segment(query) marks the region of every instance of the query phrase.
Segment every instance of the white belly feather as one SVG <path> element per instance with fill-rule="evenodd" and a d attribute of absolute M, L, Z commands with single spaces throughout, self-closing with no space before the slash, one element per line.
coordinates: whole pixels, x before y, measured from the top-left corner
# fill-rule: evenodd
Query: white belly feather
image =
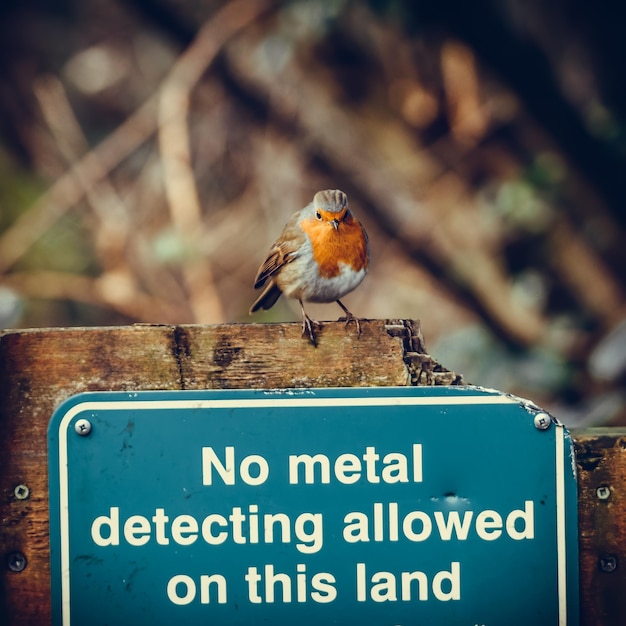
<path fill-rule="evenodd" d="M 313 261 L 308 262 L 301 257 L 294 260 L 282 269 L 277 281 L 281 289 L 287 297 L 296 298 L 306 301 L 323 303 L 336 301 L 355 289 L 362 281 L 366 274 L 366 268 L 355 272 L 349 265 L 339 262 L 339 273 L 332 277 L 320 277 L 317 270 L 317 266 Z"/>

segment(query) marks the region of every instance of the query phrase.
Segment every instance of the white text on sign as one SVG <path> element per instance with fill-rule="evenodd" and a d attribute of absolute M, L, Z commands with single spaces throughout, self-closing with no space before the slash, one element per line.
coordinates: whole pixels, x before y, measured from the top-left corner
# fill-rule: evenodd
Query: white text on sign
<path fill-rule="evenodd" d="M 354 484 L 362 479 L 373 484 L 383 482 L 388 484 L 413 482 L 418 483 L 422 482 L 422 444 L 413 444 L 409 455 L 398 452 L 389 452 L 381 457 L 374 446 L 367 446 L 362 456 L 347 452 L 338 456 L 333 461 L 326 455 L 319 453 L 312 455 L 308 454 L 288 455 L 289 476 L 289 484 L 327 484 L 331 483 L 331 475 L 338 482 L 344 484 Z M 209 486 L 213 485 L 215 473 L 225 485 L 235 485 L 238 478 L 247 485 L 257 485 L 265 483 L 268 479 L 270 470 L 268 461 L 260 454 L 248 455 L 237 461 L 235 446 L 227 446 L 221 458 L 212 447 L 204 447 L 202 451 L 203 485 Z"/>
<path fill-rule="evenodd" d="M 477 539 L 485 542 L 506 541 L 532 541 L 535 537 L 535 502 L 526 498 L 511 510 L 473 509 L 466 503 L 417 506 L 419 495 L 408 501 L 393 498 L 394 490 L 405 484 L 424 484 L 422 443 L 408 443 L 405 450 L 382 450 L 372 446 L 331 456 L 323 453 L 285 452 L 281 472 L 274 474 L 269 460 L 260 453 L 240 455 L 235 446 L 200 447 L 200 477 L 203 488 L 235 488 L 240 484 L 260 489 L 277 476 L 283 476 L 286 483 L 294 488 L 307 489 L 311 485 L 343 485 L 372 484 L 390 494 L 388 500 L 365 501 L 362 506 L 336 514 L 315 510 L 315 501 L 309 510 L 292 510 L 286 500 L 284 511 L 266 510 L 260 500 L 234 506 L 216 501 L 200 516 L 156 506 L 150 511 L 130 511 L 114 504 L 91 521 L 90 538 L 99 549 L 113 549 L 120 544 L 135 547 L 206 546 L 205 550 L 230 544 L 242 550 L 242 564 L 247 546 L 279 544 L 294 547 L 298 559 L 323 551 L 330 537 L 337 538 L 347 547 L 355 546 L 351 581 L 339 580 L 334 572 L 311 570 L 307 563 L 297 562 L 290 569 L 271 563 L 249 563 L 242 567 L 237 583 L 247 588 L 247 599 L 251 604 L 294 603 L 332 603 L 348 588 L 356 602 L 457 601 L 462 598 L 462 561 L 446 561 L 435 570 L 416 567 L 402 571 L 389 571 L 373 567 L 361 557 L 364 544 L 443 542 L 457 543 Z M 229 600 L 229 578 L 221 572 L 212 571 L 194 576 L 178 572 L 170 575 L 163 589 L 172 605 L 184 606 L 194 602 L 224 604 Z"/>

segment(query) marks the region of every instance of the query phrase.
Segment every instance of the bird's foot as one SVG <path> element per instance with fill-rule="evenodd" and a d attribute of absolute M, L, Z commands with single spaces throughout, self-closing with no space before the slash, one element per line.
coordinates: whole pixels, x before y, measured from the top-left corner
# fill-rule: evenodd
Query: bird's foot
<path fill-rule="evenodd" d="M 341 301 L 337 299 L 337 303 L 345 313 L 345 316 L 340 317 L 337 321 L 345 321 L 346 328 L 352 321 L 355 325 L 357 330 L 357 336 L 360 337 L 361 331 L 360 319 L 353 315 Z"/>
<path fill-rule="evenodd" d="M 317 347 L 317 338 L 315 333 L 314 326 L 322 327 L 320 323 L 313 320 L 305 313 L 303 315 L 302 332 L 302 336 L 308 338 L 314 347 Z"/>
<path fill-rule="evenodd" d="M 357 336 L 361 336 L 361 330 L 360 319 L 353 315 L 350 313 L 337 319 L 340 321 L 345 321 L 346 328 L 352 321 L 355 325 L 357 330 Z"/>

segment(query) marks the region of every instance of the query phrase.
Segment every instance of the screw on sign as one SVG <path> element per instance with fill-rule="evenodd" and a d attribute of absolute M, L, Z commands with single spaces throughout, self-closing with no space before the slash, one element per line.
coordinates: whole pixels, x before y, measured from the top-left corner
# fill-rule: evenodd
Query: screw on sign
<path fill-rule="evenodd" d="M 75 426 L 75 431 L 78 435 L 85 436 L 89 435 L 91 431 L 91 424 L 88 420 L 83 418 L 76 421 Z"/>
<path fill-rule="evenodd" d="M 16 551 L 8 554 L 8 567 L 11 571 L 16 572 L 20 572 L 24 570 L 27 563 L 25 555 L 20 552 Z"/>
<path fill-rule="evenodd" d="M 601 571 L 607 573 L 613 573 L 617 569 L 618 565 L 618 560 L 616 555 L 611 554 L 607 554 L 600 557 L 599 562 L 599 566 Z"/>
<path fill-rule="evenodd" d="M 550 416 L 546 413 L 537 413 L 534 418 L 534 423 L 535 427 L 539 430 L 546 430 L 550 427 L 551 421 Z"/>
<path fill-rule="evenodd" d="M 605 500 L 609 499 L 611 492 L 610 487 L 606 485 L 602 485 L 597 488 L 596 491 L 597 498 L 601 500 Z"/>
<path fill-rule="evenodd" d="M 30 493 L 28 486 L 24 484 L 18 484 L 14 489 L 14 495 L 17 500 L 24 500 L 28 498 Z"/>

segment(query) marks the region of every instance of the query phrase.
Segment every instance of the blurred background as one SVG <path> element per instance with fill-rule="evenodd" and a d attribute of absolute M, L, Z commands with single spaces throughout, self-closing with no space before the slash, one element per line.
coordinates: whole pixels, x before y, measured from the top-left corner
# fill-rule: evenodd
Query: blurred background
<path fill-rule="evenodd" d="M 4 0 L 0 5 L 0 328 L 300 320 L 299 307 L 283 298 L 271 311 L 249 318 L 254 274 L 289 216 L 323 188 L 342 188 L 370 235 L 372 261 L 368 278 L 344 302 L 359 317 L 420 319 L 428 351 L 444 366 L 463 374 L 467 381 L 528 397 L 570 425 L 626 425 L 626 238 L 626 132 L 625 36 L 618 3 L 594 4 L 580 0 L 432 0 L 402 1 L 140 0 Z M 336 304 L 306 307 L 314 319 L 335 319 L 341 314 Z"/>

